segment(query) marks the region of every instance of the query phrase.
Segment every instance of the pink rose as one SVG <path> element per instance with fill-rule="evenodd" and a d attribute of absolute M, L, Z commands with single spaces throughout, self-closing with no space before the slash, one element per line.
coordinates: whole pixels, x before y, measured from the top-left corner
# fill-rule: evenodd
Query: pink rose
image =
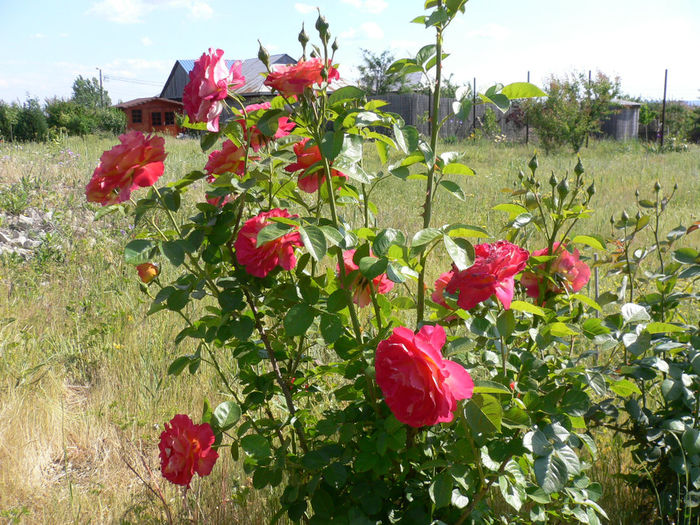
<path fill-rule="evenodd" d="M 208 161 L 205 167 L 205 171 L 210 174 L 216 174 L 233 173 L 239 176 L 243 176 L 245 172 L 246 153 L 246 149 L 240 146 L 236 146 L 231 140 L 226 140 L 222 145 L 222 149 L 214 151 L 209 155 Z"/>
<path fill-rule="evenodd" d="M 451 271 L 442 273 L 434 283 L 435 289 L 431 296 L 432 301 L 444 307 L 449 309 L 450 307 L 446 302 L 444 298 L 443 293 L 447 285 L 452 278 L 455 272 L 453 270 Z"/>
<path fill-rule="evenodd" d="M 417 427 L 452 421 L 458 400 L 471 398 L 473 392 L 474 384 L 470 375 L 462 366 L 455 362 L 443 358 L 441 352 L 446 340 L 444 329 L 440 326 L 424 325 L 416 335 L 406 327 L 396 327 L 389 338 L 380 342 L 377 348 L 375 361 L 376 379 L 387 404 L 398 420 L 413 427 Z"/>
<path fill-rule="evenodd" d="M 281 217 L 294 218 L 298 215 L 290 215 L 286 209 L 273 209 L 268 212 L 263 212 L 247 221 L 240 230 L 234 244 L 237 260 L 246 270 L 250 274 L 257 277 L 263 278 L 278 266 L 285 270 L 291 270 L 296 264 L 296 259 L 294 253 L 294 247 L 303 245 L 300 235 L 297 231 L 293 230 L 278 238 L 257 246 L 257 237 L 260 230 L 273 223 L 267 218 L 274 217 Z"/>
<path fill-rule="evenodd" d="M 359 268 L 353 259 L 356 250 L 346 250 L 343 254 L 345 273 L 347 275 L 356 270 L 357 274 L 350 285 L 350 288 L 353 292 L 353 302 L 360 307 L 364 307 L 371 303 L 371 293 L 368 279 L 359 272 Z M 376 293 L 384 294 L 389 292 L 394 287 L 394 282 L 388 279 L 387 275 L 383 273 L 371 280 Z M 339 265 L 336 270 L 337 274 L 340 275 Z"/>
<path fill-rule="evenodd" d="M 554 243 L 553 250 L 556 257 L 550 263 L 549 273 L 552 278 L 547 280 L 546 290 L 553 293 L 563 293 L 565 289 L 570 292 L 579 292 L 589 281 L 591 272 L 587 264 L 579 259 L 579 252 L 576 248 L 572 253 L 566 250 L 566 246 L 562 246 L 558 243 Z M 537 273 L 525 272 L 521 278 L 521 283 L 526 289 L 527 295 L 534 298 L 539 298 L 540 284 L 545 278 L 543 275 L 548 263 L 542 263 L 535 268 Z M 549 255 L 549 248 L 533 251 L 533 256 L 544 256 Z"/>
<path fill-rule="evenodd" d="M 486 243 L 475 246 L 476 262 L 469 268 L 462 271 L 456 271 L 445 289 L 451 294 L 459 293 L 457 303 L 463 310 L 469 310 L 494 295 L 503 305 L 505 309 L 509 309 L 514 293 L 514 276 L 525 268 L 529 256 L 529 252 L 518 246 L 507 241 L 501 240 L 491 244 Z"/>
<path fill-rule="evenodd" d="M 278 117 L 278 126 L 274 136 L 270 137 L 265 136 L 256 126 L 252 126 L 248 129 L 245 119 L 239 119 L 238 121 L 242 127 L 244 132 L 244 136 L 250 147 L 257 153 L 262 147 L 268 144 L 271 140 L 280 138 L 289 135 L 295 126 L 295 123 L 289 120 L 287 116 Z M 246 114 L 261 110 L 266 110 L 271 108 L 271 104 L 268 102 L 249 105 L 245 107 Z"/>
<path fill-rule="evenodd" d="M 136 268 L 138 275 L 140 279 L 143 283 L 148 284 L 156 277 L 157 277 L 160 271 L 158 265 L 148 262 L 139 264 Z"/>
<path fill-rule="evenodd" d="M 280 92 L 283 96 L 287 97 L 303 94 L 306 87 L 311 88 L 314 84 L 321 85 L 324 80 L 321 75 L 323 68 L 323 61 L 319 58 L 313 58 L 307 61 L 301 60 L 296 64 L 277 66 L 273 71 L 269 73 L 264 82 L 265 85 Z M 334 80 L 339 79 L 339 73 L 329 62 L 327 72 L 327 81 L 329 84 Z"/>
<path fill-rule="evenodd" d="M 201 477 L 209 475 L 218 457 L 218 453 L 210 447 L 215 443 L 215 437 L 210 425 L 206 423 L 195 425 L 187 415 L 178 414 L 170 422 L 165 424 L 165 430 L 161 433 L 159 445 L 162 475 L 171 482 L 178 485 L 188 486 L 195 472 Z"/>
<path fill-rule="evenodd" d="M 98 167 L 94 170 L 92 178 L 86 187 L 86 197 L 89 202 L 98 202 L 104 205 L 108 205 L 129 200 L 132 191 L 137 188 L 152 186 L 164 172 L 164 161 L 166 157 L 163 138 L 150 135 L 146 137 L 140 131 L 132 131 L 119 136 L 120 144 L 102 154 Z"/>
<path fill-rule="evenodd" d="M 320 150 L 318 145 L 309 145 L 310 138 L 304 138 L 302 141 L 295 143 L 293 148 L 297 158 L 297 162 L 286 166 L 285 170 L 291 173 L 299 170 L 303 170 L 298 177 L 298 185 L 301 190 L 308 193 L 314 193 L 326 179 Z M 348 178 L 345 174 L 332 168 L 331 173 L 333 177 Z"/>
<path fill-rule="evenodd" d="M 185 110 L 191 122 L 206 122 L 208 131 L 219 131 L 219 117 L 224 107 L 223 101 L 228 95 L 228 89 L 240 87 L 246 82 L 241 72 L 241 61 L 236 61 L 228 70 L 223 56 L 223 51 L 218 48 L 215 52 L 210 48 L 208 53 L 204 53 L 195 63 L 189 74 L 189 82 L 185 87 L 183 93 L 183 102 Z"/>

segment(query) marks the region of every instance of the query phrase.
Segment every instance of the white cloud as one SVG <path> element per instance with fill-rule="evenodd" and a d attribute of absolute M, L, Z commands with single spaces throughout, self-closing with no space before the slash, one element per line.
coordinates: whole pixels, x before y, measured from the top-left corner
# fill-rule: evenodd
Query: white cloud
<path fill-rule="evenodd" d="M 360 27 L 363 32 L 368 39 L 381 39 L 384 37 L 384 33 L 380 26 L 375 22 L 364 22 Z"/>
<path fill-rule="evenodd" d="M 65 33 L 59 33 L 58 37 L 59 36 L 61 38 L 66 38 L 70 35 L 69 34 L 64 32 Z"/>
<path fill-rule="evenodd" d="M 348 40 L 352 39 L 356 36 L 357 32 L 355 28 L 349 28 L 351 29 L 341 32 L 339 36 L 340 36 L 341 40 Z"/>
<path fill-rule="evenodd" d="M 133 23 L 142 23 L 147 15 L 160 9 L 186 9 L 193 18 L 206 19 L 213 17 L 214 12 L 210 5 L 204 0 L 100 0 L 92 5 L 87 12 L 113 22 L 126 24 Z"/>
<path fill-rule="evenodd" d="M 36 33 L 32 35 L 31 34 L 31 38 L 36 39 L 42 39 L 46 38 L 46 35 L 41 33 Z"/>
<path fill-rule="evenodd" d="M 148 37 L 142 37 L 141 39 L 141 43 L 145 46 L 149 46 L 153 44 L 152 40 Z"/>
<path fill-rule="evenodd" d="M 342 2 L 350 5 L 365 13 L 374 14 L 378 14 L 384 11 L 388 7 L 388 3 L 383 0 L 342 0 Z"/>
<path fill-rule="evenodd" d="M 307 14 L 312 12 L 316 10 L 316 9 L 317 8 L 312 5 L 307 4 L 303 3 L 295 3 L 294 6 L 295 10 L 303 14 Z"/>

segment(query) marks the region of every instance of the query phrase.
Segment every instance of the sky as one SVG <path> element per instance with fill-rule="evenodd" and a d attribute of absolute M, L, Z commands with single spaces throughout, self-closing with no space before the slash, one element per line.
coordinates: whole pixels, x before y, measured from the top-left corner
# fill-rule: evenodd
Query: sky
<path fill-rule="evenodd" d="M 387 49 L 396 58 L 412 57 L 423 45 L 434 43 L 434 31 L 410 21 L 424 12 L 422 0 L 269 0 L 262 2 L 227 0 L 0 0 L 0 100 L 23 101 L 29 96 L 42 100 L 54 96 L 70 98 L 75 77 L 98 77 L 100 68 L 112 103 L 159 94 L 176 59 L 196 59 L 210 47 L 224 49 L 226 59 L 243 59 L 257 56 L 258 38 L 271 54 L 286 53 L 296 58 L 302 53 L 296 38 L 303 22 L 313 39 L 318 6 L 330 24 L 330 31 L 340 44 L 336 57 L 342 77 L 352 82 L 358 77 L 357 66 L 362 63 L 361 48 L 378 54 Z M 458 85 L 475 81 L 480 92 L 496 82 L 507 83 L 526 80 L 529 70 L 531 82 L 544 87 L 548 76 L 593 70 L 621 79 L 623 94 L 657 100 L 663 98 L 664 70 L 668 68 L 668 98 L 674 100 L 700 100 L 700 0 L 586 0 L 469 0 L 465 14 L 460 15 L 445 33 L 445 50 L 449 55 L 443 69 Z"/>

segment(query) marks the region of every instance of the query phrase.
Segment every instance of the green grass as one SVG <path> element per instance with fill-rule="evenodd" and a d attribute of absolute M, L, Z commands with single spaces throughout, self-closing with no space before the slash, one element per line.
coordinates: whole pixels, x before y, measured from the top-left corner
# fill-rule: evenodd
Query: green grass
<path fill-rule="evenodd" d="M 148 487 L 159 486 L 178 521 L 194 516 L 204 523 L 264 523 L 275 512 L 269 493 L 255 494 L 250 481 L 224 451 L 212 477 L 192 483 L 197 503 L 192 509 L 182 508 L 180 492 L 160 478 L 156 444 L 163 424 L 177 412 L 199 417 L 204 397 L 214 404 L 223 400 L 213 373 L 203 366 L 197 375 L 166 376 L 167 367 L 175 357 L 193 351 L 186 341 L 176 348 L 172 342 L 181 325 L 177 318 L 163 313 L 146 318 L 147 300 L 139 291 L 135 269 L 122 262 L 122 248 L 130 238 L 129 220 L 114 213 L 94 223 L 95 206 L 84 202 L 84 188 L 101 154 L 115 143 L 116 139 L 91 137 L 52 144 L 0 145 L 0 211 L 16 214 L 30 207 L 53 212 L 53 230 L 39 255 L 29 260 L 5 256 L 0 259 L 0 484 L 0 518 L 19 523 L 157 523 L 165 519 L 163 506 Z M 666 229 L 700 219 L 700 147 L 685 153 L 652 154 L 636 143 L 595 142 L 581 153 L 587 177 L 596 181 L 595 217 L 581 224 L 581 232 L 609 233 L 609 217 L 625 209 L 633 216 L 635 188 L 649 198 L 655 180 L 668 190 L 678 183 L 678 193 L 665 218 Z M 496 238 L 506 217 L 490 208 L 509 199 L 500 189 L 511 188 L 519 169 L 524 169 L 534 150 L 531 146 L 484 143 L 451 144 L 444 149 L 465 152 L 465 161 L 477 174 L 460 180 L 468 199 L 461 202 L 446 192 L 438 194 L 433 223 L 462 222 L 485 226 Z M 379 207 L 378 226 L 416 231 L 421 223 L 418 217 L 423 198 L 422 182 L 391 179 L 382 182 L 373 198 Z M 604 502 L 613 523 L 629 523 L 637 496 L 624 488 L 604 458 L 595 467 L 611 488 Z M 197 141 L 167 139 L 166 182 L 204 165 Z M 566 152 L 540 157 L 540 177 L 546 180 L 552 170 L 559 176 L 573 169 L 577 158 Z M 432 260 L 431 273 L 436 275 L 450 266 L 439 252 Z M 627 460 L 621 444 L 609 441 L 622 466 Z M 380 170 L 376 156 L 368 151 L 366 167 Z M 347 209 L 341 210 L 350 218 L 359 216 Z"/>

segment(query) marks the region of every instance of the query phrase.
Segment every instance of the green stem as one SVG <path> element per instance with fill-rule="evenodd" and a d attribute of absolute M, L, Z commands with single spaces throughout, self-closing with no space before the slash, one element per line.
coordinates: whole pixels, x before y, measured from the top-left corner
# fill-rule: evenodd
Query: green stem
<path fill-rule="evenodd" d="M 442 55 L 442 35 L 443 27 L 440 25 L 436 25 L 436 54 L 434 94 L 431 115 L 431 129 L 430 148 L 436 158 L 437 156 L 437 144 L 439 129 L 439 113 L 441 93 Z M 429 228 L 432 216 L 432 204 L 434 192 L 434 183 L 436 164 L 434 159 L 431 166 L 429 166 L 423 215 L 423 228 Z M 424 254 L 420 260 L 421 267 L 419 273 L 418 283 L 417 308 L 416 321 L 417 325 L 423 321 L 425 310 L 425 276 L 426 264 L 428 255 Z M 442 0 L 437 0 L 437 10 L 442 9 Z"/>

